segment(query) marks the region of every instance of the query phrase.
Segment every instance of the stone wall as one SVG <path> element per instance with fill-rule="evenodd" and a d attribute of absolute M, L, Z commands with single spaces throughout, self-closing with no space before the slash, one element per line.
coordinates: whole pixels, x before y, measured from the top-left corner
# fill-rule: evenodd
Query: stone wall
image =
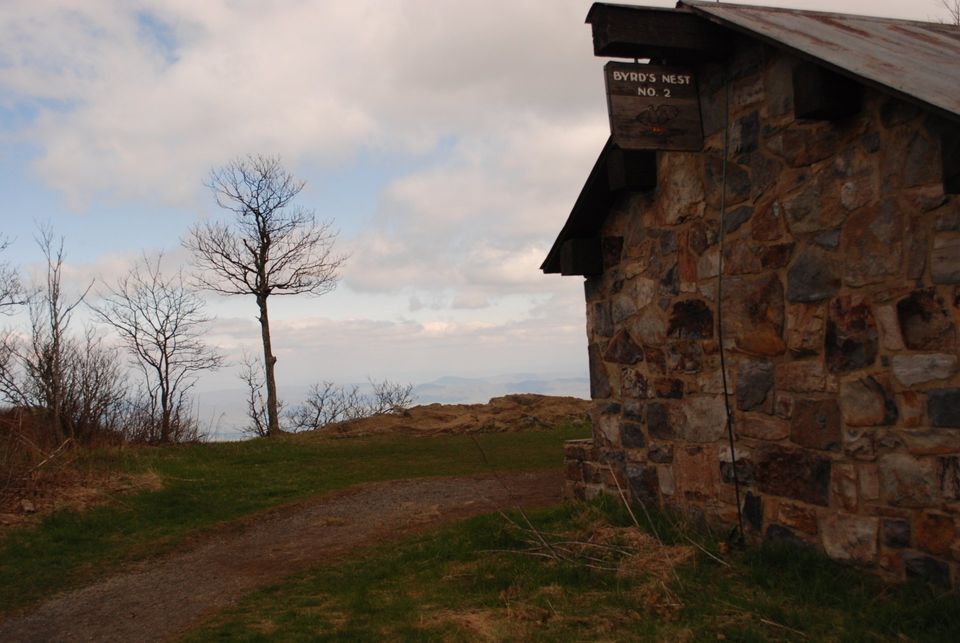
<path fill-rule="evenodd" d="M 729 523 L 735 522 L 734 470 L 742 483 L 744 520 L 751 538 L 785 539 L 819 546 L 835 559 L 863 564 L 891 577 L 921 576 L 943 585 L 960 583 L 960 374 L 960 200 L 942 190 L 939 121 L 898 99 L 864 88 L 861 113 L 833 123 L 793 119 L 791 73 L 795 60 L 770 48 L 743 43 L 731 62 L 698 69 L 706 139 L 703 153 L 659 152 L 657 190 L 623 196 L 601 230 L 605 272 L 585 282 L 592 395 L 595 401 L 593 439 L 567 445 L 568 493 L 581 497 L 615 489 L 614 474 L 636 499 Z M 727 435 L 721 343 L 736 439 L 736 463 L 732 461 Z M 725 95 L 729 88 L 728 164 L 723 166 Z M 725 212 L 721 236 L 720 201 L 725 192 Z"/>

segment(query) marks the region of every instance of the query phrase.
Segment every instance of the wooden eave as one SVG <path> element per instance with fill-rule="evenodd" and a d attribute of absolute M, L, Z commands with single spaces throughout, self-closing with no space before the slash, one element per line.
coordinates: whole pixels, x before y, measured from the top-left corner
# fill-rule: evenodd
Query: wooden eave
<path fill-rule="evenodd" d="M 724 29 L 685 8 L 675 9 L 639 7 L 595 2 L 589 11 L 586 22 L 592 26 L 594 49 L 595 56 L 629 58 L 646 58 L 681 62 L 702 59 L 706 56 L 722 56 L 728 51 L 729 41 Z"/>

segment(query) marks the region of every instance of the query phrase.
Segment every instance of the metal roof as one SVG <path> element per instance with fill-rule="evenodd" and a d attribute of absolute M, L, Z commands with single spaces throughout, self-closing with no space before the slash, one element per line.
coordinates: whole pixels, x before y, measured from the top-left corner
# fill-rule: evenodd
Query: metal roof
<path fill-rule="evenodd" d="M 920 102 L 954 117 L 960 116 L 960 26 L 834 13 L 697 1 L 678 2 L 678 8 L 687 7 L 719 24 L 731 27 L 820 61 L 839 72 Z"/>

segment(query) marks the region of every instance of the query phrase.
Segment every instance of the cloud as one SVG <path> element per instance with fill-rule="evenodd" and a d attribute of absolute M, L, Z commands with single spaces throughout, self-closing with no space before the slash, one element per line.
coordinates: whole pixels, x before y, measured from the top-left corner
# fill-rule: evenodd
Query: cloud
<path fill-rule="evenodd" d="M 207 169 L 237 154 L 253 151 L 277 152 L 294 161 L 341 162 L 363 148 L 422 153 L 453 132 L 490 129 L 517 115 L 547 111 L 574 119 L 595 101 L 596 92 L 581 91 L 594 66 L 588 54 L 589 31 L 581 24 L 587 2 L 519 2 L 459 3 L 358 1 L 256 2 L 141 0 L 133 3 L 76 0 L 50 3 L 6 2 L 0 12 L 0 85 L 7 102 L 29 104 L 38 111 L 32 136 L 42 149 L 35 170 L 80 208 L 105 194 L 120 199 L 158 198 L 180 206 L 190 198 Z"/>

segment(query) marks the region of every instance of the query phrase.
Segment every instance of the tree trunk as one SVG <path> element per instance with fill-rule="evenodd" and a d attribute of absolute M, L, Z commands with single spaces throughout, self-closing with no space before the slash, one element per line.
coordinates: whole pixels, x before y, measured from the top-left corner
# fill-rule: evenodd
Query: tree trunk
<path fill-rule="evenodd" d="M 278 414 L 278 403 L 275 379 L 275 368 L 276 358 L 272 352 L 266 297 L 257 295 L 257 300 L 262 336 L 264 356 L 265 380 L 267 391 L 267 409 L 268 421 L 267 434 L 271 436 L 279 434 L 280 430 Z"/>
<path fill-rule="evenodd" d="M 165 444 L 170 442 L 170 427 L 171 419 L 169 395 L 165 385 L 161 389 L 161 429 L 160 442 Z"/>

